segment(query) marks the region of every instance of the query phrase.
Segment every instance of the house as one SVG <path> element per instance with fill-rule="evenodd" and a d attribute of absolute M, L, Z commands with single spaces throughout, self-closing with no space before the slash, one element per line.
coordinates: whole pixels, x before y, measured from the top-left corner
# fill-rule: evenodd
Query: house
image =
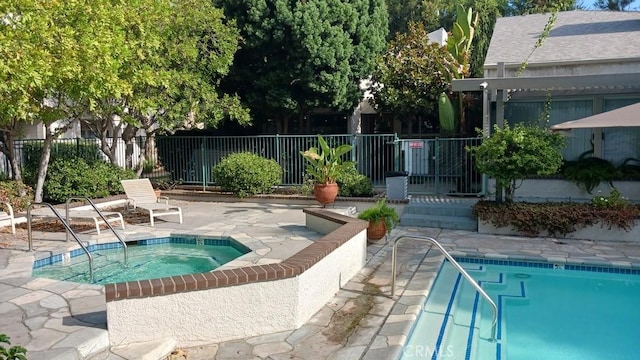
<path fill-rule="evenodd" d="M 475 91 L 486 90 L 485 126 L 486 131 L 494 123 L 502 124 L 503 119 L 511 123 L 520 122 L 537 123 L 549 97 L 551 106 L 548 126 L 623 107 L 640 101 L 640 12 L 596 11 L 575 11 L 558 12 L 547 37 L 542 35 L 553 14 L 536 14 L 499 18 L 496 23 L 484 64 L 484 79 L 454 80 L 454 90 Z M 568 137 L 568 144 L 564 153 L 565 159 L 573 160 L 586 152 L 593 151 L 593 155 L 619 164 L 628 158 L 640 158 L 640 128 L 606 128 L 594 129 L 572 130 Z M 538 40 L 542 40 L 542 46 L 536 47 Z"/>
<path fill-rule="evenodd" d="M 640 102 L 640 12 L 584 11 L 558 12 L 554 20 L 551 13 L 499 18 L 496 23 L 484 65 L 484 78 L 453 80 L 453 91 L 483 91 L 484 130 L 489 133 L 494 123 L 501 127 L 504 122 L 542 123 L 548 126 L 597 114 Z M 640 127 L 606 128 L 575 129 L 567 132 L 567 145 L 563 154 L 565 160 L 576 160 L 584 153 L 607 160 L 617 166 L 631 158 L 640 159 Z M 543 186 L 547 197 L 579 197 L 587 199 L 593 195 L 585 193 L 570 195 L 567 189 L 555 186 Z M 631 186 L 635 193 L 631 198 L 640 199 L 639 189 L 635 183 Z M 549 119 L 540 118 L 550 104 Z M 552 24 L 547 36 L 543 35 L 546 24 Z M 532 194 L 540 194 L 541 187 L 532 188 Z M 527 192 L 523 190 L 517 190 L 522 195 Z"/>

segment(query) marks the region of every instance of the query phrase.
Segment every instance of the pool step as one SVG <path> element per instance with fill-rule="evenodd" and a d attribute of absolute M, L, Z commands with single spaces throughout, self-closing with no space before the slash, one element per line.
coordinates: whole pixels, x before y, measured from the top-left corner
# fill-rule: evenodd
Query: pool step
<path fill-rule="evenodd" d="M 93 360 L 120 360 L 124 359 L 137 360 L 151 360 L 166 359 L 169 354 L 176 348 L 176 341 L 173 339 L 163 339 L 149 342 L 135 343 L 124 345 L 114 346 L 107 350 L 95 355 L 88 359 Z"/>
<path fill-rule="evenodd" d="M 433 199 L 421 200 L 423 201 L 413 201 L 405 207 L 401 219 L 401 225 L 406 226 L 432 227 L 437 228 L 462 230 L 477 231 L 477 220 L 473 218 L 472 211 L 474 202 L 468 201 L 437 201 Z"/>

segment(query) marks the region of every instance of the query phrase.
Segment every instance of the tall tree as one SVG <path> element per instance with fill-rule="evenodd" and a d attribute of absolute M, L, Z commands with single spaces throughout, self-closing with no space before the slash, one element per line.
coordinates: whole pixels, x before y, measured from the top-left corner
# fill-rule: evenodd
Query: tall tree
<path fill-rule="evenodd" d="M 508 2 L 508 7 L 505 12 L 505 15 L 522 15 L 538 13 L 546 13 L 558 11 L 567 11 L 576 9 L 576 0 L 512 0 Z"/>
<path fill-rule="evenodd" d="M 630 10 L 630 5 L 636 0 L 597 0 L 594 5 L 597 9 L 617 11 L 625 11 Z"/>
<path fill-rule="evenodd" d="M 384 49 L 388 26 L 386 8 L 383 0 L 357 0 L 348 2 L 337 0 L 276 0 L 272 1 L 256 0 L 216 0 L 224 9 L 227 16 L 236 20 L 243 39 L 229 75 L 223 82 L 226 89 L 235 89 L 253 113 L 275 121 L 278 133 L 288 133 L 290 120 L 301 119 L 310 109 L 320 107 L 343 110 L 353 107 L 362 96 L 358 82 L 370 75 L 376 55 Z"/>
<path fill-rule="evenodd" d="M 132 142 L 141 130 L 146 135 L 138 163 L 142 164 L 144 158 L 155 150 L 154 138 L 156 134 L 205 125 L 214 126 L 224 118 L 230 118 L 246 124 L 249 120 L 248 110 L 241 106 L 238 96 L 219 93 L 218 82 L 228 71 L 238 44 L 239 34 L 232 22 L 228 23 L 221 10 L 213 7 L 211 3 L 193 0 L 186 0 L 175 3 L 171 1 L 148 1 L 144 0 L 130 4 L 129 11 L 138 15 L 122 28 L 128 42 L 122 51 L 128 55 L 121 57 L 123 66 L 118 76 L 131 85 L 131 91 L 125 96 L 118 98 L 107 97 L 100 100 L 91 117 L 85 120 L 86 125 L 101 139 L 102 149 L 114 162 L 118 141 L 107 141 L 109 132 L 115 137 L 121 137 L 126 145 L 126 162 L 129 166 L 134 163 Z"/>
<path fill-rule="evenodd" d="M 122 45 L 123 36 L 114 30 L 126 17 L 122 9 L 109 0 L 47 1 L 49 2 L 12 0 L 3 2 L 0 14 L 3 23 L 0 47 L 4 49 L 6 44 L 10 51 L 17 51 L 17 57 L 34 54 L 36 58 L 27 61 L 24 67 L 13 54 L 0 66 L 7 90 L 14 91 L 27 79 L 31 80 L 20 94 L 9 94 L 10 100 L 1 106 L 9 109 L 10 117 L 3 117 L 5 148 L 13 145 L 11 139 L 16 136 L 18 128 L 17 123 L 33 123 L 42 122 L 45 133 L 35 192 L 35 201 L 41 201 L 43 185 L 47 170 L 51 143 L 77 120 L 94 106 L 95 101 L 108 93 L 120 96 L 127 91 L 127 85 L 117 78 L 118 63 L 113 56 Z M 15 170 L 14 176 L 19 177 L 19 170 Z M 26 53 L 21 54 L 21 47 Z M 17 44 L 19 48 L 12 48 Z"/>
<path fill-rule="evenodd" d="M 222 11 L 203 1 L 185 0 L 176 3 L 170 0 L 143 0 L 128 2 L 113 0 L 39 1 L 9 0 L 0 4 L 0 55 L 0 75 L 3 83 L 0 87 L 0 109 L 4 110 L 0 117 L 5 151 L 13 147 L 10 140 L 16 136 L 20 123 L 43 122 L 45 137 L 36 187 L 36 201 L 41 201 L 43 185 L 47 170 L 51 143 L 77 121 L 91 119 L 90 123 L 103 134 L 119 120 L 122 127 L 121 133 L 131 138 L 141 129 L 152 137 L 157 131 L 167 131 L 198 122 L 214 123 L 227 116 L 247 122 L 248 114 L 236 96 L 220 94 L 216 85 L 228 69 L 236 49 L 239 35 L 236 29 L 225 22 Z"/>
<path fill-rule="evenodd" d="M 22 181 L 21 169 L 15 151 L 14 143 L 22 126 L 27 123 L 31 124 L 35 121 L 41 108 L 44 93 L 53 74 L 53 58 L 46 48 L 37 44 L 47 37 L 47 29 L 51 21 L 51 14 L 43 4 L 29 0 L 0 2 L 0 149 L 9 159 L 13 180 Z"/>
<path fill-rule="evenodd" d="M 443 0 L 426 1 L 422 0 L 386 0 L 389 20 L 389 30 L 388 39 L 390 40 L 394 39 L 397 33 L 407 33 L 409 23 L 416 22 L 426 22 L 425 11 L 424 7 Z"/>
<path fill-rule="evenodd" d="M 399 33 L 394 40 L 390 42 L 385 53 L 378 58 L 376 70 L 372 74 L 372 85 L 371 89 L 374 106 L 380 110 L 391 112 L 402 116 L 410 122 L 414 120 L 417 114 L 428 112 L 434 110 L 439 94 L 448 89 L 452 78 L 458 77 L 457 73 L 461 70 L 460 65 L 446 48 L 428 39 L 428 33 L 422 24 L 410 23 L 408 32 L 404 34 Z"/>

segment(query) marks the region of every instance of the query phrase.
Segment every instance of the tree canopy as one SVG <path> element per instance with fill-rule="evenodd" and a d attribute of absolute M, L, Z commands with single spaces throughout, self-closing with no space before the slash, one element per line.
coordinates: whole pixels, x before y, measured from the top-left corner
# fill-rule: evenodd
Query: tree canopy
<path fill-rule="evenodd" d="M 128 2 L 104 0 L 48 1 L 8 0 L 0 3 L 0 123 L 3 145 L 0 149 L 8 155 L 12 164 L 13 176 L 20 180 L 20 170 L 13 153 L 13 142 L 23 124 L 41 122 L 45 125 L 45 138 L 36 190 L 36 201 L 40 200 L 52 141 L 76 121 L 83 120 L 102 130 L 114 126 L 116 119 L 127 126 L 131 135 L 141 128 L 148 134 L 175 129 L 191 122 L 215 123 L 226 116 L 242 121 L 248 121 L 248 114 L 235 95 L 220 94 L 217 84 L 228 70 L 238 43 L 239 34 L 235 28 L 225 20 L 222 11 L 205 2 L 194 0 L 175 2 L 168 0 L 143 0 Z"/>
<path fill-rule="evenodd" d="M 391 41 L 385 53 L 378 57 L 377 66 L 372 75 L 372 90 L 374 105 L 380 109 L 406 115 L 411 115 L 432 111 L 436 105 L 439 94 L 447 90 L 452 79 L 458 77 L 457 73 L 461 70 L 458 63 L 449 52 L 446 47 L 430 41 L 425 27 L 421 24 L 410 23 L 408 33 L 398 33 L 395 39 Z"/>
<path fill-rule="evenodd" d="M 364 1 L 312 0 L 305 1 L 283 0 L 267 1 L 261 0 L 216 0 L 229 18 L 235 19 L 243 39 L 228 77 L 223 82 L 225 89 L 236 91 L 255 116 L 276 121 L 279 132 L 287 133 L 289 119 L 302 116 L 310 109 L 318 107 L 343 110 L 353 107 L 362 96 L 358 82 L 369 75 L 373 67 L 375 56 L 383 50 L 388 27 L 386 7 L 383 0 Z"/>
<path fill-rule="evenodd" d="M 636 0 L 597 0 L 594 5 L 596 8 L 604 10 L 623 11 L 630 10 L 630 5 Z"/>

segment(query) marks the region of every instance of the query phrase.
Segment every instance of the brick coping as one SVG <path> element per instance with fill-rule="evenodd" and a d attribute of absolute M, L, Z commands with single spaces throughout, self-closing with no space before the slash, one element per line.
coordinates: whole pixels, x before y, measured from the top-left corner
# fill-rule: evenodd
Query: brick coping
<path fill-rule="evenodd" d="M 135 298 L 140 298 L 224 287 L 256 282 L 279 280 L 298 276 L 359 233 L 367 228 L 368 223 L 358 219 L 322 209 L 309 208 L 303 209 L 304 213 L 335 222 L 341 226 L 280 263 L 261 265 L 254 265 L 224 270 L 215 270 L 209 272 L 119 283 L 105 285 L 105 296 L 107 302 Z"/>

